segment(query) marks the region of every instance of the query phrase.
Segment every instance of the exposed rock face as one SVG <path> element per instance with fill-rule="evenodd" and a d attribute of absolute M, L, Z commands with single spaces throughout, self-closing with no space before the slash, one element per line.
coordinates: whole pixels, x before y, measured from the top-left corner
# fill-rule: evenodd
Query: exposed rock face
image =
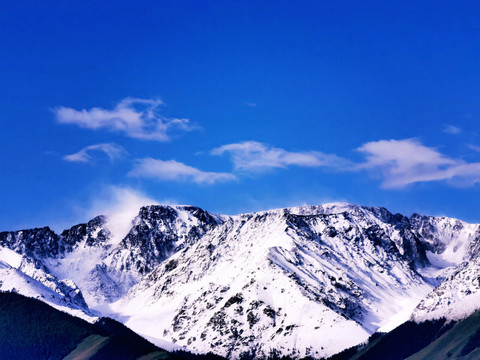
<path fill-rule="evenodd" d="M 105 216 L 98 216 L 84 224 L 79 224 L 62 232 L 61 237 L 66 252 L 70 252 L 81 243 L 85 246 L 97 246 L 99 247 L 104 245 L 110 237 L 110 232 L 105 227 L 107 220 Z"/>
<path fill-rule="evenodd" d="M 181 249 L 194 243 L 208 231 L 223 223 L 223 217 L 214 216 L 197 207 L 189 206 L 178 207 L 162 206 L 141 207 L 139 214 L 133 222 L 133 226 L 127 235 L 112 253 L 112 260 L 109 266 L 110 270 L 116 277 L 130 286 L 139 281 L 142 276 L 150 272 L 163 261 Z"/>
<path fill-rule="evenodd" d="M 61 244 L 59 236 L 52 231 L 49 227 L 39 228 L 27 230 L 23 230 L 11 232 L 0 232 L 0 245 L 15 251 L 20 254 L 23 254 L 35 257 L 52 257 L 57 256 L 65 251 L 65 248 Z"/>
<path fill-rule="evenodd" d="M 165 259 L 186 246 L 193 244 L 206 232 L 222 223 L 227 217 L 213 215 L 197 207 L 187 206 L 149 206 L 141 208 L 137 217 L 132 220 L 132 227 L 126 236 L 118 243 L 114 242 L 109 228 L 108 217 L 98 216 L 86 223 L 76 225 L 58 235 L 48 228 L 17 231 L 0 233 L 0 245 L 23 255 L 40 270 L 60 284 L 63 279 L 72 283 L 73 288 L 80 287 L 88 300 L 90 306 L 96 306 L 113 301 L 124 295 L 126 291 Z M 91 313 L 85 303 L 85 312 Z M 81 290 L 78 296 L 83 299 Z"/>
<path fill-rule="evenodd" d="M 413 214 L 410 220 L 412 230 L 420 236 L 425 250 L 438 254 L 448 254 L 453 264 L 457 265 L 464 260 L 479 256 L 480 236 L 480 226 L 477 224 L 469 224 L 457 219 L 442 217 L 422 216 L 417 214 Z"/>

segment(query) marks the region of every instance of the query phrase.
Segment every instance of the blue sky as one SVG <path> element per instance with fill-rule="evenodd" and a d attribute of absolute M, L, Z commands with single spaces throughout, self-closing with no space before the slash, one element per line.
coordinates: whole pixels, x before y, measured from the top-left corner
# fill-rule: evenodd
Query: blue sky
<path fill-rule="evenodd" d="M 59 229 L 87 219 L 94 214 L 151 202 L 194 204 L 213 212 L 232 214 L 281 207 L 343 200 L 370 206 L 384 206 L 394 212 L 448 215 L 479 223 L 480 137 L 477 130 L 480 116 L 480 7 L 477 2 L 380 1 L 174 1 L 63 1 L 23 1 L 2 4 L 0 14 L 0 158 L 2 173 L 0 180 L 0 230 L 49 225 Z"/>

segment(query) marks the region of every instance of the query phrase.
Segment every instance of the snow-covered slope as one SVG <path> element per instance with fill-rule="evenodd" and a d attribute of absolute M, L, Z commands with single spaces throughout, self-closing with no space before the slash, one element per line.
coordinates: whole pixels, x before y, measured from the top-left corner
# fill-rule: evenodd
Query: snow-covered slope
<path fill-rule="evenodd" d="M 451 320 L 460 320 L 468 316 L 480 308 L 480 258 L 477 257 L 467 262 L 462 263 L 456 270 L 454 274 L 449 277 L 423 299 L 418 305 L 412 315 L 412 319 L 416 321 L 420 321 L 444 318 Z"/>
<path fill-rule="evenodd" d="M 131 220 L 130 230 L 124 238 L 113 237 L 109 229 L 109 219 L 104 216 L 98 216 L 86 223 L 76 225 L 58 235 L 47 227 L 43 228 L 0 233 L 0 245 L 23 258 L 22 268 L 18 267 L 23 273 L 36 279 L 54 291 L 65 296 L 68 303 L 68 294 L 73 291 L 78 293 L 76 298 L 87 316 L 92 314 L 91 308 L 101 310 L 102 306 L 119 298 L 146 273 L 152 269 L 166 258 L 185 246 L 193 242 L 206 231 L 223 222 L 226 217 L 212 215 L 196 207 L 188 206 L 150 206 L 141 208 L 138 215 Z M 25 295 L 22 290 L 15 289 Z"/>
<path fill-rule="evenodd" d="M 415 213 L 410 219 L 412 229 L 420 235 L 427 251 L 427 255 L 431 264 L 440 268 L 454 267 L 471 258 L 478 256 L 480 252 L 478 248 L 480 244 L 476 241 L 480 239 L 480 228 L 478 224 L 469 224 L 457 219 L 442 217 L 422 216 Z"/>
<path fill-rule="evenodd" d="M 97 217 L 86 224 L 80 224 L 62 233 L 61 240 L 68 239 L 72 245 L 69 251 L 58 257 L 50 257 L 44 261 L 52 273 L 61 278 L 71 278 L 84 291 L 88 304 L 92 307 L 101 309 L 102 305 L 113 301 L 123 296 L 130 287 L 138 282 L 143 275 L 150 272 L 154 267 L 186 245 L 193 243 L 205 232 L 223 222 L 223 217 L 214 216 L 196 207 L 188 206 L 149 206 L 140 208 L 139 214 L 131 221 L 131 229 L 123 239 L 113 238 L 108 228 L 108 218 L 102 217 Z"/>
<path fill-rule="evenodd" d="M 412 309 L 433 287 L 415 271 L 415 266 L 423 266 L 427 261 L 418 239 L 408 228 L 408 219 L 379 208 L 365 208 L 342 204 L 340 208 L 333 206 L 284 209 L 261 213 L 237 216 L 209 232 L 196 243 L 173 256 L 147 276 L 122 299 L 111 307 L 112 311 L 127 319 L 127 325 L 150 336 L 168 340 L 200 352 L 214 351 L 224 356 L 237 358 L 244 353 L 262 357 L 276 351 L 288 356 L 327 356 L 366 340 L 370 334 L 380 327 L 388 328 L 407 319 Z"/>
<path fill-rule="evenodd" d="M 225 217 L 213 215 L 199 208 L 190 206 L 150 206 L 141 208 L 139 214 L 133 221 L 131 230 L 112 253 L 108 259 L 111 276 L 115 278 L 125 291 L 138 282 L 142 276 L 150 272 L 163 261 L 181 249 L 194 243 L 208 231 L 223 223 Z"/>
<path fill-rule="evenodd" d="M 418 320 L 458 313 L 458 303 L 469 312 L 475 310 L 480 287 L 478 283 L 480 227 L 450 218 L 414 215 L 410 218 L 388 212 L 385 208 L 363 207 L 345 203 L 332 203 L 316 206 L 305 206 L 232 216 L 214 215 L 194 206 L 143 206 L 123 235 L 119 236 L 109 229 L 109 218 L 100 216 L 58 234 L 47 228 L 0 233 L 0 273 L 3 291 L 14 288 L 18 292 L 63 306 L 86 317 L 98 314 L 115 317 L 140 333 L 158 341 L 168 341 L 198 352 L 212 352 L 235 359 L 245 354 L 259 358 L 274 354 L 295 357 L 318 357 L 327 356 L 364 341 L 375 331 L 388 331 L 412 316 Z"/>
<path fill-rule="evenodd" d="M 66 280 L 59 280 L 47 272 L 34 260 L 24 255 L 21 255 L 7 248 L 0 247 L 0 291 L 7 291 L 18 292 L 25 296 L 37 298 L 60 310 L 82 318 L 93 323 L 96 319 L 93 313 L 89 311 L 80 291 L 73 282 Z"/>
<path fill-rule="evenodd" d="M 443 217 L 429 217 L 417 215 L 413 215 L 411 221 L 412 225 L 422 236 L 426 243 L 427 255 L 433 267 L 427 270 L 436 275 L 440 284 L 419 303 L 412 315 L 412 320 L 421 321 L 445 317 L 452 320 L 458 320 L 464 318 L 480 308 L 480 224 L 469 224 L 459 220 Z"/>

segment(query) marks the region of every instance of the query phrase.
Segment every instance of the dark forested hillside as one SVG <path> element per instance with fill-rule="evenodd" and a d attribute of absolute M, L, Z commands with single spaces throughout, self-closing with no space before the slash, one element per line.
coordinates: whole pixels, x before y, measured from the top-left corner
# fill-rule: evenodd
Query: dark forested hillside
<path fill-rule="evenodd" d="M 0 292 L 0 359 L 70 359 L 93 359 L 97 360 L 116 359 L 135 359 L 143 357 L 147 359 L 221 359 L 218 357 L 209 355 L 199 356 L 182 352 L 170 353 L 158 348 L 123 325 L 114 320 L 107 318 L 102 318 L 93 324 L 59 311 L 40 301 L 11 292 Z"/>
<path fill-rule="evenodd" d="M 374 334 L 366 345 L 353 347 L 331 357 L 327 360 L 401 360 L 405 359 L 412 360 L 447 359 L 470 360 L 480 359 L 480 312 L 477 312 L 458 322 L 441 319 L 417 323 L 409 321 L 401 325 L 387 334 Z"/>

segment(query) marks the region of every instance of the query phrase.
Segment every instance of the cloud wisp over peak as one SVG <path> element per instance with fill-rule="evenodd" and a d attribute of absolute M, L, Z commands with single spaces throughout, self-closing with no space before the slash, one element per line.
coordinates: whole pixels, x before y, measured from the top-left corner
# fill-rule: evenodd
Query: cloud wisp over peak
<path fill-rule="evenodd" d="M 106 154 L 110 160 L 113 161 L 120 158 L 127 153 L 124 148 L 116 144 L 112 143 L 102 143 L 88 146 L 75 153 L 63 156 L 63 160 L 70 162 L 76 162 L 89 163 L 93 161 L 94 159 L 91 154 L 93 152 L 102 152 Z"/>
<path fill-rule="evenodd" d="M 190 131 L 196 128 L 190 124 L 189 119 L 168 118 L 160 114 L 159 108 L 163 104 L 161 100 L 157 99 L 144 99 L 127 97 L 116 104 L 113 109 L 105 109 L 98 107 L 87 109 L 78 110 L 73 108 L 60 106 L 53 110 L 59 123 L 68 124 L 72 124 L 89 129 L 104 129 L 113 132 L 118 132 L 123 133 L 127 136 L 133 138 L 165 142 L 170 140 L 172 131 Z"/>
<path fill-rule="evenodd" d="M 107 227 L 111 233 L 113 242 L 118 243 L 126 236 L 131 227 L 132 222 L 142 206 L 156 205 L 160 204 L 160 202 L 135 189 L 131 188 L 111 185 L 112 186 L 102 187 L 97 190 L 88 208 L 81 209 L 82 218 L 90 219 L 99 215 L 107 215 Z"/>
<path fill-rule="evenodd" d="M 211 155 L 222 155 L 226 153 L 230 155 L 236 170 L 257 172 L 272 168 L 286 168 L 290 166 L 311 167 L 328 167 L 337 169 L 348 166 L 349 161 L 332 154 L 325 154 L 317 151 L 299 152 L 291 152 L 281 148 L 271 147 L 259 142 L 253 141 L 247 141 L 243 142 L 224 145 L 210 151 Z"/>
<path fill-rule="evenodd" d="M 136 164 L 132 170 L 127 175 L 140 178 L 147 178 L 165 181 L 191 181 L 200 184 L 212 184 L 224 181 L 230 181 L 236 179 L 235 175 L 229 173 L 204 171 L 174 160 L 167 160 L 167 161 L 151 158 L 145 158 L 141 159 L 138 159 Z"/>

